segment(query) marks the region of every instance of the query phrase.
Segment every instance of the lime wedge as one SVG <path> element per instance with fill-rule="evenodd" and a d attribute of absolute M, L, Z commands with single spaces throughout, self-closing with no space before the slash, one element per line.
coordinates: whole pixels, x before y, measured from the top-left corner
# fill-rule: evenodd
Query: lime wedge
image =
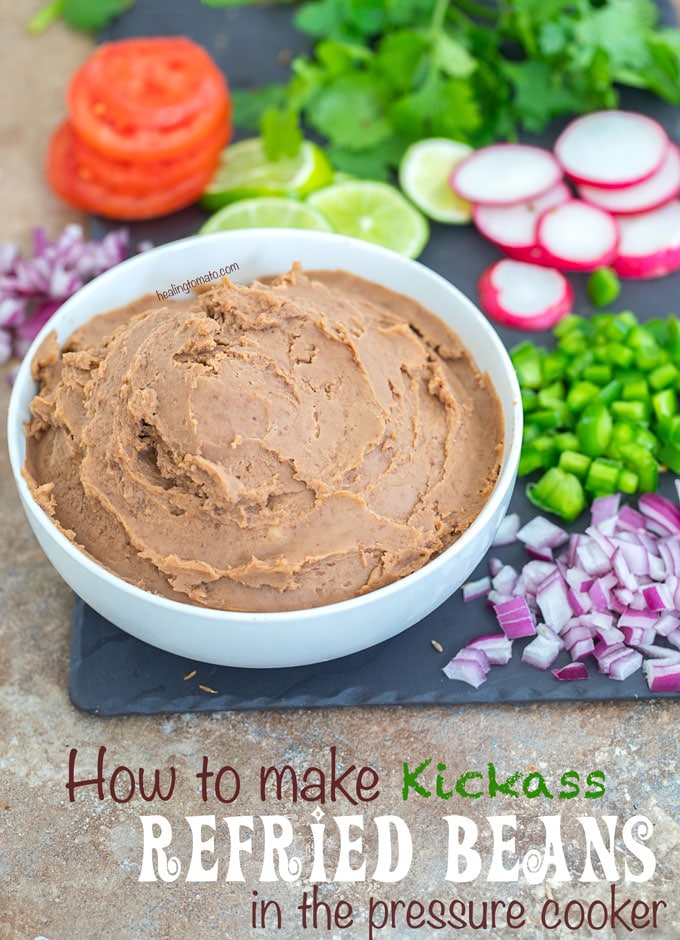
<path fill-rule="evenodd" d="M 201 234 L 244 228 L 277 227 L 312 229 L 322 231 L 330 231 L 330 225 L 318 211 L 297 200 L 283 197 L 264 197 L 243 200 L 223 207 L 205 221 L 200 230 Z"/>
<path fill-rule="evenodd" d="M 358 180 L 340 182 L 316 191 L 307 197 L 306 204 L 323 214 L 334 231 L 378 244 L 405 256 L 415 258 L 421 253 L 429 237 L 429 227 L 426 219 L 396 188 L 386 183 Z"/>
<path fill-rule="evenodd" d="M 309 140 L 303 142 L 297 155 L 291 158 L 286 157 L 270 162 L 265 155 L 260 137 L 254 137 L 232 144 L 222 152 L 217 170 L 201 198 L 203 207 L 213 210 L 241 199 L 266 196 L 296 196 L 303 197 L 315 189 L 330 183 L 333 177 L 333 169 L 323 150 Z"/>
<path fill-rule="evenodd" d="M 417 206 L 431 219 L 448 224 L 465 224 L 471 220 L 472 212 L 472 205 L 455 194 L 451 188 L 449 181 L 452 170 L 461 160 L 472 152 L 472 148 L 463 143 L 445 138 L 428 138 L 411 145 L 403 155 L 398 172 L 399 183 L 403 191 L 413 203 Z"/>

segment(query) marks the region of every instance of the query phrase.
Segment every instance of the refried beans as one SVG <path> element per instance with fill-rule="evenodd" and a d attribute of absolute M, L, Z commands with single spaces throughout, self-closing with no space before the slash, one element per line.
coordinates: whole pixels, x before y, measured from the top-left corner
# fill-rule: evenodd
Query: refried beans
<path fill-rule="evenodd" d="M 290 272 L 242 286 L 226 280 L 186 302 L 160 303 L 150 296 L 96 317 L 76 331 L 60 350 L 54 333 L 43 343 L 31 366 L 40 389 L 31 404 L 24 475 L 36 500 L 68 538 L 105 568 L 142 589 L 192 604 L 233 611 L 278 611 L 316 607 L 361 595 L 406 576 L 451 545 L 478 515 L 495 485 L 503 452 L 502 411 L 489 377 L 478 372 L 454 331 L 412 299 L 342 271 L 303 272 L 297 264 Z"/>

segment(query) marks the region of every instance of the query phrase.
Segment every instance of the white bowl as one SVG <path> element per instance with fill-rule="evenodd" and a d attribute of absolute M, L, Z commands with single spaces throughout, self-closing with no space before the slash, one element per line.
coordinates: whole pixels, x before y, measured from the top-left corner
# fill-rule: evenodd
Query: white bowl
<path fill-rule="evenodd" d="M 482 559 L 508 507 L 516 477 L 521 444 L 522 416 L 519 388 L 509 356 L 495 331 L 474 305 L 451 284 L 425 266 L 370 244 L 342 236 L 298 230 L 254 229 L 186 238 L 167 244 L 130 259 L 93 280 L 65 302 L 36 339 L 19 369 L 9 407 L 8 436 L 12 470 L 29 523 L 48 558 L 70 587 L 93 608 L 121 629 L 155 646 L 195 660 L 240 667 L 283 667 L 324 661 L 365 649 L 404 631 L 443 603 L 468 577 Z M 488 372 L 501 403 L 504 419 L 505 449 L 499 478 L 490 498 L 473 524 L 453 545 L 417 571 L 392 584 L 356 598 L 312 609 L 275 613 L 224 612 L 185 604 L 146 592 L 113 575 L 86 556 L 61 533 L 34 500 L 20 472 L 25 453 L 24 421 L 29 418 L 29 404 L 37 389 L 29 371 L 33 353 L 48 331 L 56 330 L 60 343 L 92 316 L 128 302 L 146 292 L 166 290 L 204 272 L 232 268 L 230 278 L 247 283 L 257 277 L 286 271 L 295 260 L 308 269 L 342 269 L 412 297 L 453 328 L 471 353 L 480 370 Z"/>

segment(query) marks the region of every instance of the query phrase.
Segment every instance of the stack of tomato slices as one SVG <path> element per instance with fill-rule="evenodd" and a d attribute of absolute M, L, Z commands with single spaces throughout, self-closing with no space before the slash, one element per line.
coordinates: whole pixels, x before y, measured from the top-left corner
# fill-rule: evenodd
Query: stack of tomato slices
<path fill-rule="evenodd" d="M 125 39 L 100 46 L 74 74 L 67 93 L 69 118 L 57 128 L 50 142 L 47 163 L 47 179 L 57 195 L 72 206 L 108 218 L 132 220 L 163 216 L 195 202 L 213 176 L 220 152 L 231 136 L 231 102 L 226 79 L 205 49 L 184 36 Z"/>

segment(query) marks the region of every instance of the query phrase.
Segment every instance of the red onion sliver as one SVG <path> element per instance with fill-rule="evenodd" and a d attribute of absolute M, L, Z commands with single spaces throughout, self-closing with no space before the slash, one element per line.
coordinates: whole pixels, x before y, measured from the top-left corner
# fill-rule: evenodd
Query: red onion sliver
<path fill-rule="evenodd" d="M 643 669 L 650 691 L 667 692 L 680 692 L 680 664 L 666 664 L 661 660 L 647 660 L 644 665 Z"/>
<path fill-rule="evenodd" d="M 586 667 L 582 662 L 568 664 L 560 668 L 551 670 L 553 675 L 560 681 L 567 681 L 584 680 L 589 678 L 589 674 Z"/>
<path fill-rule="evenodd" d="M 487 575 L 477 580 L 465 584 L 462 589 L 464 601 L 468 602 L 479 598 L 488 594 L 491 588 L 491 580 Z"/>
<path fill-rule="evenodd" d="M 526 646 L 522 654 L 522 661 L 539 669 L 546 670 L 553 664 L 560 652 L 560 644 L 543 635 L 539 634 Z"/>
<path fill-rule="evenodd" d="M 518 540 L 537 549 L 545 547 L 554 548 L 566 543 L 569 537 L 567 532 L 544 517 L 536 516 L 516 533 Z"/>
<path fill-rule="evenodd" d="M 458 659 L 455 657 L 443 667 L 444 674 L 450 679 L 454 679 L 465 682 L 477 688 L 486 680 L 486 673 L 482 668 L 477 661 L 470 659 Z"/>
<path fill-rule="evenodd" d="M 513 639 L 531 636 L 535 638 L 524 647 L 522 662 L 547 670 L 563 647 L 569 651 L 573 663 L 552 671 L 559 680 L 588 679 L 588 671 L 582 660 L 592 655 L 601 673 L 621 682 L 645 665 L 645 674 L 657 690 L 679 691 L 680 675 L 680 507 L 658 494 L 644 494 L 639 501 L 641 511 L 620 504 L 620 496 L 600 498 L 594 502 L 591 525 L 582 533 L 568 534 L 540 516 L 529 522 L 516 533 L 530 559 L 520 571 L 495 557 L 490 560 L 491 585 L 486 601 L 493 607 L 502 632 L 472 641 L 454 660 L 469 661 L 477 648 L 486 651 L 491 662 L 499 648 L 504 662 L 509 659 Z M 557 545 L 565 546 L 553 561 L 552 550 Z M 675 483 L 680 501 L 680 484 Z"/>
<path fill-rule="evenodd" d="M 574 661 L 580 660 L 593 653 L 595 644 L 592 638 L 588 637 L 589 638 L 584 638 L 574 643 L 569 650 L 570 655 Z"/>
<path fill-rule="evenodd" d="M 610 662 L 607 674 L 612 679 L 623 681 L 642 667 L 644 660 L 642 654 L 634 650 L 628 650 L 626 653 Z"/>
<path fill-rule="evenodd" d="M 591 521 L 593 526 L 597 526 L 606 520 L 616 516 L 619 510 L 621 495 L 617 494 L 599 497 L 594 500 L 591 506 Z"/>
<path fill-rule="evenodd" d="M 492 541 L 492 547 L 498 547 L 513 544 L 516 540 L 521 524 L 520 516 L 516 513 L 509 513 L 502 521 Z"/>
<path fill-rule="evenodd" d="M 466 645 L 465 650 L 476 649 L 481 649 L 486 655 L 488 662 L 492 665 L 504 665 L 508 663 L 512 655 L 512 641 L 503 634 L 489 634 L 475 639 Z"/>
<path fill-rule="evenodd" d="M 669 534 L 680 532 L 680 507 L 659 493 L 643 493 L 638 500 L 638 505 L 641 512 L 651 520 L 666 528 Z"/>
<path fill-rule="evenodd" d="M 541 585 L 536 594 L 537 602 L 546 624 L 559 632 L 573 614 L 568 598 L 566 584 L 559 572 L 555 572 Z"/>
<path fill-rule="evenodd" d="M 127 254 L 128 236 L 125 230 L 109 233 L 100 241 L 86 242 L 80 225 L 72 224 L 67 226 L 55 240 L 50 240 L 42 228 L 35 229 L 33 235 L 33 258 L 23 258 L 17 245 L 13 242 L 0 244 L 0 328 L 11 335 L 11 356 L 21 358 L 44 323 L 61 304 L 87 281 L 123 260 Z M 7 336 L 3 334 L 0 344 L 0 359 L 7 359 Z"/>

